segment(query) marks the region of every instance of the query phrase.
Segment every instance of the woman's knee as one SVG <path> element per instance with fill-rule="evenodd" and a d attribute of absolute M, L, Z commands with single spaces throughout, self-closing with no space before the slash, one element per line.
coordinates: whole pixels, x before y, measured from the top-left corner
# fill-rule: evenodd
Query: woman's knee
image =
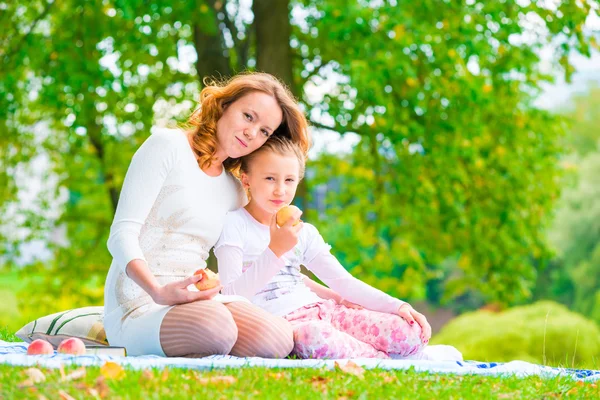
<path fill-rule="evenodd" d="M 179 345 L 174 343 L 173 347 L 177 348 L 182 355 L 189 354 L 201 355 L 222 354 L 228 354 L 236 343 L 238 336 L 238 329 L 232 315 L 222 303 L 202 301 L 175 307 L 165 317 L 161 331 L 161 343 L 166 344 L 179 341 Z"/>
<path fill-rule="evenodd" d="M 202 318 L 195 319 L 199 329 L 202 329 L 208 337 L 215 338 L 215 347 L 216 354 L 228 354 L 235 344 L 238 338 L 238 329 L 234 319 L 230 311 L 221 303 L 216 303 L 215 307 L 209 310 L 211 311 L 203 310 L 204 314 Z"/>
<path fill-rule="evenodd" d="M 287 321 L 282 318 L 279 322 L 279 334 L 276 339 L 278 343 L 277 348 L 282 349 L 278 351 L 282 354 L 272 355 L 272 357 L 284 357 L 288 355 L 293 351 L 294 347 L 294 332 L 291 324 Z"/>
<path fill-rule="evenodd" d="M 240 302 L 227 304 L 227 306 L 232 313 L 237 324 L 239 332 L 239 347 L 235 350 L 246 356 L 247 354 L 268 358 L 277 358 L 287 356 L 293 349 L 294 344 L 293 335 L 293 330 L 289 322 L 282 318 L 273 315 L 253 305 Z"/>

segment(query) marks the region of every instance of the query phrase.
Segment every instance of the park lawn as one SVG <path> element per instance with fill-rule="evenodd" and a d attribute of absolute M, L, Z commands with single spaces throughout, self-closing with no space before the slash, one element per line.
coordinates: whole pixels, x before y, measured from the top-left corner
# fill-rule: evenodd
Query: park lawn
<path fill-rule="evenodd" d="M 347 370 L 301 369 L 235 368 L 200 371 L 184 369 L 152 369 L 140 371 L 129 369 L 67 366 L 64 370 L 40 368 L 46 379 L 40 383 L 27 385 L 26 368 L 0 364 L 0 399 L 72 398 L 181 398 L 198 397 L 232 399 L 238 398 L 317 399 L 360 399 L 401 398 L 420 399 L 443 398 L 506 398 L 533 399 L 569 396 L 573 398 L 600 398 L 600 388 L 598 384 L 578 382 L 566 377 L 553 379 L 504 377 L 462 376 L 446 374 L 417 373 L 413 370 L 404 371 L 366 370 L 359 368 Z M 17 340 L 5 329 L 0 329 L 0 340 Z"/>

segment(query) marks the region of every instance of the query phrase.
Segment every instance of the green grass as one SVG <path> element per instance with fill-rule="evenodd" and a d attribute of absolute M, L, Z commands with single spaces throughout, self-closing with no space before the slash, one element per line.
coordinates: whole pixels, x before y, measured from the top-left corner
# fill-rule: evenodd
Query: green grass
<path fill-rule="evenodd" d="M 0 326 L 0 340 L 9 341 L 9 342 L 13 342 L 22 341 L 14 334 L 13 330 L 5 326 L 4 327 Z"/>
<path fill-rule="evenodd" d="M 569 378 L 542 379 L 538 377 L 521 378 L 511 377 L 491 377 L 420 373 L 413 370 L 403 371 L 365 370 L 362 376 L 356 376 L 339 370 L 315 369 L 296 369 L 234 368 L 199 371 L 183 369 L 152 369 L 141 371 L 125 369 L 123 379 L 112 379 L 104 376 L 100 367 L 89 367 L 85 369 L 85 376 L 71 380 L 63 380 L 60 369 L 39 368 L 47 380 L 30 386 L 21 386 L 27 379 L 25 372 L 29 367 L 17 367 L 0 364 L 0 399 L 68 398 L 64 394 L 77 398 L 143 399 L 182 398 L 208 398 L 235 399 L 239 398 L 310 399 L 377 399 L 390 398 L 423 399 L 504 398 L 535 399 L 560 397 L 585 398 L 600 398 L 600 389 L 597 384 L 577 382 Z M 8 331 L 0 329 L 0 340 L 16 339 Z M 70 366 L 63 369 L 66 376 L 82 367 Z"/>
<path fill-rule="evenodd" d="M 418 373 L 412 370 L 400 371 L 367 370 L 362 377 L 347 374 L 338 370 L 314 369 L 270 369 L 262 368 L 224 369 L 208 371 L 199 371 L 179 369 L 135 371 L 127 369 L 122 380 L 104 378 L 99 367 L 87 367 L 85 377 L 69 381 L 62 381 L 60 370 L 41 368 L 46 377 L 46 381 L 27 388 L 17 387 L 26 380 L 25 367 L 0 366 L 0 398 L 39 399 L 42 395 L 48 398 L 59 398 L 62 391 L 76 398 L 91 398 L 97 394 L 109 398 L 190 398 L 215 398 L 232 399 L 236 398 L 317 399 L 372 399 L 395 398 L 425 399 L 438 398 L 508 398 L 531 399 L 559 397 L 571 395 L 575 398 L 598 398 L 600 392 L 596 384 L 576 382 L 568 378 L 542 379 L 536 376 L 530 378 L 465 376 Z M 67 375 L 78 367 L 67 367 L 63 373 Z"/>

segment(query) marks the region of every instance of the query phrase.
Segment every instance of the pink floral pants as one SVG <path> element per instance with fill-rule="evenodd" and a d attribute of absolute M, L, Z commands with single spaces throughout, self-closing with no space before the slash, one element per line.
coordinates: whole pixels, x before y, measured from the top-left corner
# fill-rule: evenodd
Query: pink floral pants
<path fill-rule="evenodd" d="M 325 300 L 304 307 L 284 316 L 293 326 L 295 343 L 292 354 L 302 358 L 330 359 L 349 358 L 390 358 L 388 354 L 395 354 L 401 357 L 408 357 L 420 351 L 424 346 L 420 339 L 421 329 L 417 324 L 411 326 L 400 316 L 362 309 L 351 309 L 336 303 L 332 300 Z"/>

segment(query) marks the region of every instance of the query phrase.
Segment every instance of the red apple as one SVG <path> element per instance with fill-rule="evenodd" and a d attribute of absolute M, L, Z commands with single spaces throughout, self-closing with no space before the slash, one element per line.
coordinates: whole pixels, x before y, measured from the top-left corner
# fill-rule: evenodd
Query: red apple
<path fill-rule="evenodd" d="M 85 345 L 82 340 L 72 337 L 62 341 L 59 345 L 57 351 L 60 353 L 76 355 L 81 355 L 86 354 L 86 349 Z"/>
<path fill-rule="evenodd" d="M 37 339 L 29 344 L 27 351 L 27 355 L 50 355 L 54 353 L 53 346 L 48 342 L 41 339 Z"/>

